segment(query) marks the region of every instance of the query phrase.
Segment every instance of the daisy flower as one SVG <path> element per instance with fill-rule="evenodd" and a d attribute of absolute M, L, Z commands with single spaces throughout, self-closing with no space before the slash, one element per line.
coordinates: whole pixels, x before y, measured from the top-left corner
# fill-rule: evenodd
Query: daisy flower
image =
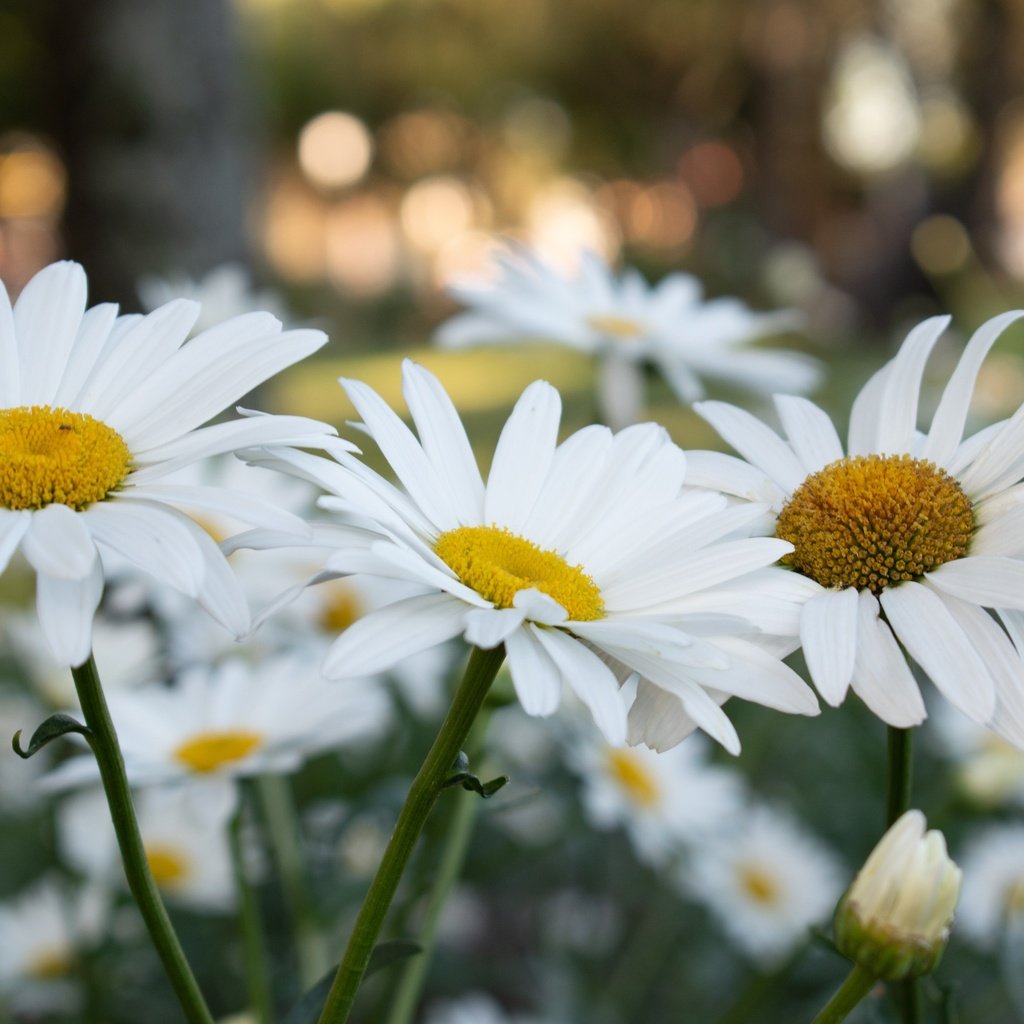
<path fill-rule="evenodd" d="M 90 656 L 92 618 L 105 583 L 100 554 L 120 556 L 196 600 L 233 633 L 245 632 L 249 618 L 243 595 L 216 543 L 175 505 L 226 510 L 252 525 L 300 528 L 295 516 L 216 488 L 176 486 L 163 482 L 169 473 L 199 459 L 266 442 L 340 445 L 329 426 L 304 418 L 254 414 L 204 427 L 206 421 L 275 373 L 321 347 L 327 339 L 321 331 L 287 331 L 269 314 L 253 313 L 230 320 L 184 343 L 200 311 L 195 302 L 170 302 L 147 316 L 118 316 L 114 305 L 86 308 L 86 276 L 80 265 L 64 262 L 46 267 L 27 284 L 13 308 L 0 287 L 0 572 L 19 549 L 35 571 L 37 611 L 50 648 L 62 665 L 77 666 Z"/>
<path fill-rule="evenodd" d="M 174 686 L 152 685 L 109 693 L 110 715 L 120 740 L 128 777 L 134 786 L 188 779 L 247 776 L 295 771 L 306 758 L 342 744 L 377 737 L 390 718 L 387 696 L 375 690 L 332 686 L 320 676 L 314 663 L 298 652 L 267 659 L 256 667 L 235 659 L 214 669 L 198 668 L 185 672 Z M 41 783 L 49 789 L 63 788 L 98 778 L 94 759 L 88 756 L 67 760 Z"/>
<path fill-rule="evenodd" d="M 601 830 L 624 826 L 640 859 L 652 865 L 663 865 L 687 844 L 701 840 L 736 817 L 743 805 L 743 788 L 736 773 L 707 764 L 707 748 L 695 738 L 660 755 L 644 747 L 613 747 L 594 738 L 581 736 L 573 740 L 567 760 L 581 778 L 583 808 L 590 824 Z"/>
<path fill-rule="evenodd" d="M 738 948 L 766 967 L 777 962 L 807 937 L 809 927 L 827 920 L 844 886 L 844 875 L 833 853 L 787 814 L 759 805 L 745 814 L 741 826 L 697 847 L 678 875 L 683 890 L 708 908 Z"/>
<path fill-rule="evenodd" d="M 775 535 L 795 545 L 784 561 L 815 586 L 800 616 L 800 636 L 809 671 L 821 695 L 830 705 L 839 706 L 850 687 L 885 723 L 904 729 L 925 719 L 925 704 L 901 647 L 922 667 L 946 699 L 971 719 L 985 723 L 1016 745 L 1024 747 L 1024 664 L 1013 643 L 1024 650 L 1024 552 L 1021 529 L 1024 513 L 1024 406 L 1008 420 L 963 438 L 972 390 L 983 359 L 1002 331 L 1024 313 L 1011 311 L 986 322 L 972 337 L 947 383 L 926 435 L 916 430 L 922 375 L 927 358 L 950 318 L 930 318 L 912 331 L 895 357 L 871 378 L 854 400 L 845 450 L 827 414 L 805 399 L 778 395 L 775 402 L 787 439 L 738 408 L 718 402 L 703 402 L 695 407 L 748 462 L 715 453 L 693 454 L 691 482 L 768 502 L 776 512 Z M 986 610 L 996 609 L 1005 629 Z"/>
<path fill-rule="evenodd" d="M 963 874 L 961 898 L 957 914 L 957 930 L 977 945 L 986 949 L 995 949 L 1008 933 L 1016 937 L 1024 936 L 1024 824 L 1014 823 L 993 826 L 981 832 L 968 843 L 960 860 Z"/>
<path fill-rule="evenodd" d="M 329 493 L 320 504 L 380 536 L 367 547 L 340 547 L 326 559 L 323 576 L 363 573 L 419 584 L 425 592 L 368 613 L 343 632 L 327 653 L 323 671 L 330 678 L 358 677 L 384 671 L 401 659 L 457 636 L 484 650 L 504 644 L 515 692 L 527 713 L 544 716 L 556 710 L 563 681 L 577 693 L 611 743 L 624 742 L 627 712 L 616 674 L 602 658 L 608 657 L 668 692 L 668 700 L 733 751 L 739 740 L 719 704 L 731 693 L 791 712 L 814 714 L 817 709 L 811 693 L 797 676 L 744 637 L 755 629 L 736 614 L 744 599 L 769 588 L 760 576 L 745 594 L 742 579 L 791 549 L 788 542 L 733 536 L 760 513 L 755 507 L 728 508 L 722 495 L 681 494 L 687 459 L 660 427 L 647 423 L 615 434 L 603 427 L 586 428 L 557 444 L 561 407 L 557 391 L 541 380 L 526 388 L 501 433 L 485 485 L 458 414 L 435 376 L 407 360 L 403 368 L 404 392 L 419 439 L 369 386 L 354 380 L 341 383 L 405 489 L 400 490 L 346 452 L 331 459 L 285 448 L 252 457 L 317 480 Z M 739 592 L 732 601 L 715 592 L 734 583 Z M 712 698 L 703 687 L 713 686 L 724 695 Z M 789 574 L 772 570 L 784 588 Z"/>
<path fill-rule="evenodd" d="M 703 394 L 702 377 L 714 377 L 761 392 L 781 389 L 802 392 L 814 387 L 820 376 L 819 363 L 802 353 L 751 347 L 752 340 L 791 328 L 796 320 L 791 313 L 757 314 L 732 297 L 703 302 L 700 282 L 690 275 L 675 273 L 652 288 L 636 270 L 628 269 L 618 277 L 595 252 L 582 253 L 578 277 L 568 278 L 524 247 L 504 251 L 497 258 L 496 281 L 453 285 L 449 294 L 470 309 L 440 326 L 436 340 L 447 347 L 537 339 L 560 343 L 601 358 L 601 397 L 610 424 L 617 427 L 635 421 L 642 405 L 642 364 L 653 364 L 684 403 L 692 402 Z"/>

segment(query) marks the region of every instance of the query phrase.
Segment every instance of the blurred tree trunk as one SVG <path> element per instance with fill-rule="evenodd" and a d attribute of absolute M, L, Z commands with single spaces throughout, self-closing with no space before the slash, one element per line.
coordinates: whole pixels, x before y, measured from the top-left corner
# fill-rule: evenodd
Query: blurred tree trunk
<path fill-rule="evenodd" d="M 54 131 L 69 169 L 69 192 L 65 228 L 68 255 L 83 262 L 90 276 L 91 301 L 115 300 L 136 309 L 135 283 L 142 273 L 180 270 L 196 275 L 223 261 L 244 257 L 244 207 L 245 161 L 242 146 L 236 36 L 231 3 L 221 0 L 47 0 L 46 27 L 56 77 L 53 110 Z"/>

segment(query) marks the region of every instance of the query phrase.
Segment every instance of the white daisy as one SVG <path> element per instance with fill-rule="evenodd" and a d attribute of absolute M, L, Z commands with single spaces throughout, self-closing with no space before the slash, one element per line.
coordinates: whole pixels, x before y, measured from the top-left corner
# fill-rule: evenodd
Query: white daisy
<path fill-rule="evenodd" d="M 901 647 L 922 667 L 945 697 L 971 719 L 985 723 L 1017 746 L 1024 746 L 1024 665 L 1011 640 L 1024 650 L 1024 549 L 1020 525 L 1024 514 L 1024 406 L 1009 419 L 963 439 L 972 390 L 983 359 L 1001 332 L 1024 313 L 1011 311 L 987 322 L 974 334 L 946 386 L 926 435 L 916 431 L 921 376 L 929 353 L 949 321 L 946 317 L 929 319 L 912 331 L 894 359 L 872 377 L 853 403 L 846 451 L 827 415 L 805 399 L 777 395 L 776 404 L 788 441 L 742 410 L 714 401 L 695 407 L 750 464 L 718 453 L 693 453 L 691 482 L 771 502 L 777 515 L 775 536 L 792 542 L 796 550 L 784 559 L 816 587 L 801 613 L 800 635 L 810 674 L 827 703 L 839 706 L 851 686 L 877 716 L 894 727 L 913 727 L 925 718 L 925 705 Z M 1006 630 L 985 609 L 997 609 Z"/>
<path fill-rule="evenodd" d="M 1014 823 L 990 827 L 972 839 L 959 859 L 963 874 L 961 896 L 956 919 L 957 931 L 982 948 L 995 949 L 1008 933 L 1024 939 L 1024 824 Z"/>
<path fill-rule="evenodd" d="M 236 777 L 265 773 L 295 771 L 309 756 L 341 745 L 375 738 L 390 719 L 387 697 L 378 690 L 331 685 L 319 675 L 315 663 L 298 651 L 265 660 L 257 667 L 235 659 L 213 669 L 199 668 L 185 672 L 174 686 L 152 685 L 108 694 L 110 713 L 120 740 L 128 777 L 134 786 L 191 778 Z M 93 758 L 87 756 L 66 761 L 41 783 L 54 790 L 98 777 Z"/>
<path fill-rule="evenodd" d="M 471 308 L 440 326 L 437 339 L 441 345 L 458 346 L 537 339 L 556 342 L 601 357 L 601 400 L 613 427 L 635 422 L 642 405 L 642 363 L 653 363 L 683 402 L 691 402 L 703 395 L 702 377 L 718 378 L 761 392 L 783 389 L 801 392 L 812 389 L 820 377 L 819 363 L 802 353 L 753 347 L 751 341 L 792 327 L 795 319 L 791 313 L 756 314 L 732 297 L 703 302 L 700 281 L 689 275 L 674 273 L 652 288 L 635 269 L 627 269 L 620 278 L 593 252 L 582 253 L 579 276 L 569 279 L 525 248 L 505 250 L 497 258 L 497 278 L 493 281 L 456 285 L 449 290 L 454 298 Z"/>
<path fill-rule="evenodd" d="M 228 912 L 235 908 L 236 890 L 227 830 L 235 802 L 231 784 L 220 779 L 187 786 L 143 790 L 137 794 L 135 803 L 140 833 L 153 878 L 167 900 L 201 911 Z M 97 788 L 73 795 L 62 802 L 57 810 L 57 835 L 62 857 L 68 865 L 91 880 L 104 885 L 125 884 L 115 836 L 102 790 Z"/>
<path fill-rule="evenodd" d="M 432 1006 L 427 1016 L 427 1024 L 529 1024 L 529 1018 L 518 1015 L 509 1015 L 491 996 L 477 992 L 465 995 L 456 1000 L 445 1001 Z"/>
<path fill-rule="evenodd" d="M 707 748 L 695 738 L 661 754 L 642 747 L 616 747 L 582 735 L 573 738 L 566 761 L 581 778 L 583 807 L 589 823 L 600 830 L 624 826 L 639 857 L 650 865 L 662 865 L 678 854 L 685 844 L 699 841 L 735 818 L 744 804 L 743 787 L 736 773 L 707 764 Z"/>
<path fill-rule="evenodd" d="M 807 937 L 809 928 L 828 919 L 844 886 L 844 875 L 834 854 L 813 835 L 787 815 L 764 806 L 752 807 L 736 829 L 698 847 L 679 872 L 678 879 L 685 893 L 707 906 L 739 949 L 766 966 L 778 961 Z"/>
<path fill-rule="evenodd" d="M 527 713 L 544 716 L 556 710 L 563 680 L 578 694 L 610 742 L 621 743 L 626 737 L 626 714 L 617 676 L 597 652 L 641 675 L 676 708 L 732 750 L 739 749 L 735 732 L 719 705 L 729 693 L 792 712 L 814 714 L 818 707 L 800 678 L 744 637 L 755 630 L 741 615 L 776 584 L 785 592 L 792 574 L 773 569 L 767 578 L 756 572 L 790 549 L 787 543 L 765 538 L 733 537 L 760 513 L 755 506 L 728 508 L 722 495 L 680 494 L 687 458 L 655 424 L 639 425 L 614 435 L 604 427 L 588 427 L 557 444 L 561 399 L 551 386 L 540 380 L 525 390 L 501 433 L 485 486 L 458 414 L 435 376 L 407 360 L 403 368 L 404 391 L 419 439 L 368 385 L 346 379 L 341 383 L 406 490 L 400 490 L 346 452 L 329 459 L 284 448 L 253 457 L 319 481 L 331 494 L 320 503 L 362 526 L 377 530 L 380 539 L 364 548 L 342 546 L 326 560 L 324 576 L 361 572 L 416 583 L 427 591 L 364 615 L 335 641 L 324 662 L 325 675 L 342 678 L 379 673 L 403 658 L 457 636 L 482 649 L 504 645 L 516 693 Z"/>
<path fill-rule="evenodd" d="M 0 288 L 0 572 L 19 548 L 37 574 L 37 612 L 54 655 L 65 665 L 79 665 L 89 656 L 92 618 L 104 586 L 100 553 L 117 554 L 193 598 L 236 635 L 248 627 L 248 611 L 240 589 L 212 538 L 174 506 L 226 510 L 252 525 L 299 528 L 295 516 L 214 488 L 173 486 L 163 481 L 170 472 L 199 459 L 264 442 L 340 445 L 329 426 L 308 419 L 253 414 L 207 427 L 201 425 L 270 376 L 321 347 L 327 339 L 321 331 L 282 331 L 280 322 L 268 314 L 248 313 L 185 341 L 200 309 L 191 301 L 174 301 L 145 316 L 117 316 L 116 306 L 102 305 L 86 310 L 86 276 L 76 263 L 58 263 L 45 268 L 27 284 L 12 310 L 5 291 Z"/>

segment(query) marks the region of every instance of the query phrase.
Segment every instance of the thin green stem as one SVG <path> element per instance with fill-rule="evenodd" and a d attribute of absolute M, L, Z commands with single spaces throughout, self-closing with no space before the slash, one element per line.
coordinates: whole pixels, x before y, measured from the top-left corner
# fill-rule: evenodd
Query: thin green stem
<path fill-rule="evenodd" d="M 90 731 L 89 742 L 97 761 L 130 889 L 189 1024 L 213 1024 L 213 1018 L 205 1003 L 170 921 L 151 873 L 134 810 L 122 755 L 93 657 L 91 653 L 87 661 L 71 670 L 86 724 Z"/>
<path fill-rule="evenodd" d="M 859 965 L 855 965 L 847 977 L 828 1003 L 813 1020 L 811 1024 L 837 1024 L 845 1019 L 856 1006 L 875 985 L 876 979 Z"/>
<path fill-rule="evenodd" d="M 887 828 L 891 825 L 911 807 L 912 764 L 912 730 L 889 726 L 888 731 L 888 779 Z"/>
<path fill-rule="evenodd" d="M 245 810 L 245 805 L 240 794 L 238 809 L 229 827 L 230 848 L 239 906 L 239 923 L 242 936 L 245 973 L 251 1007 L 258 1024 L 271 1024 L 273 1017 L 272 1002 L 267 973 L 267 963 L 259 910 L 255 893 L 248 877 L 242 845 L 241 835 Z"/>
<path fill-rule="evenodd" d="M 422 952 L 406 961 L 392 1000 L 385 1024 L 410 1024 L 416 1009 L 422 987 L 431 961 L 444 908 L 451 892 L 462 872 L 466 859 L 481 804 L 481 798 L 476 794 L 460 792 L 454 794 L 454 804 L 445 835 L 445 843 L 439 863 L 434 874 L 434 880 L 418 937 Z M 471 765 L 475 760 L 490 721 L 490 709 L 485 709 L 479 715 L 468 744 L 467 752 Z"/>
<path fill-rule="evenodd" d="M 411 786 L 395 828 L 356 920 L 344 957 L 340 964 L 318 1024 L 343 1024 L 347 1019 L 385 918 L 420 834 L 478 714 L 504 657 L 504 647 L 488 651 L 473 648 L 465 673 L 438 734 Z"/>
<path fill-rule="evenodd" d="M 300 981 L 303 989 L 308 989 L 327 971 L 330 963 L 307 880 L 305 861 L 300 840 L 301 833 L 289 779 L 281 775 L 264 775 L 259 778 L 257 786 L 265 819 L 273 847 L 286 903 L 291 918 L 296 940 Z"/>

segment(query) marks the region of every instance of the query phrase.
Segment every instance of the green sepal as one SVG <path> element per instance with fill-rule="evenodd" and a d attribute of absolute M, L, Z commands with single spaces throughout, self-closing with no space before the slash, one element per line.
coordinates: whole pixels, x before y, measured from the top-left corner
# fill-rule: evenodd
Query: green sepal
<path fill-rule="evenodd" d="M 17 730 L 12 739 L 12 745 L 14 752 L 24 759 L 28 759 L 53 740 L 72 733 L 78 733 L 91 740 L 93 734 L 89 728 L 67 715 L 59 712 L 48 717 L 34 732 L 26 750 L 21 747 L 20 739 L 22 730 Z"/>
<path fill-rule="evenodd" d="M 465 790 L 476 793 L 484 799 L 488 799 L 506 785 L 510 780 L 509 776 L 499 776 L 483 784 L 476 775 L 469 771 L 469 763 L 468 758 L 464 752 L 460 752 L 454 767 L 454 773 L 444 780 L 441 788 L 449 788 L 460 784 Z"/>

